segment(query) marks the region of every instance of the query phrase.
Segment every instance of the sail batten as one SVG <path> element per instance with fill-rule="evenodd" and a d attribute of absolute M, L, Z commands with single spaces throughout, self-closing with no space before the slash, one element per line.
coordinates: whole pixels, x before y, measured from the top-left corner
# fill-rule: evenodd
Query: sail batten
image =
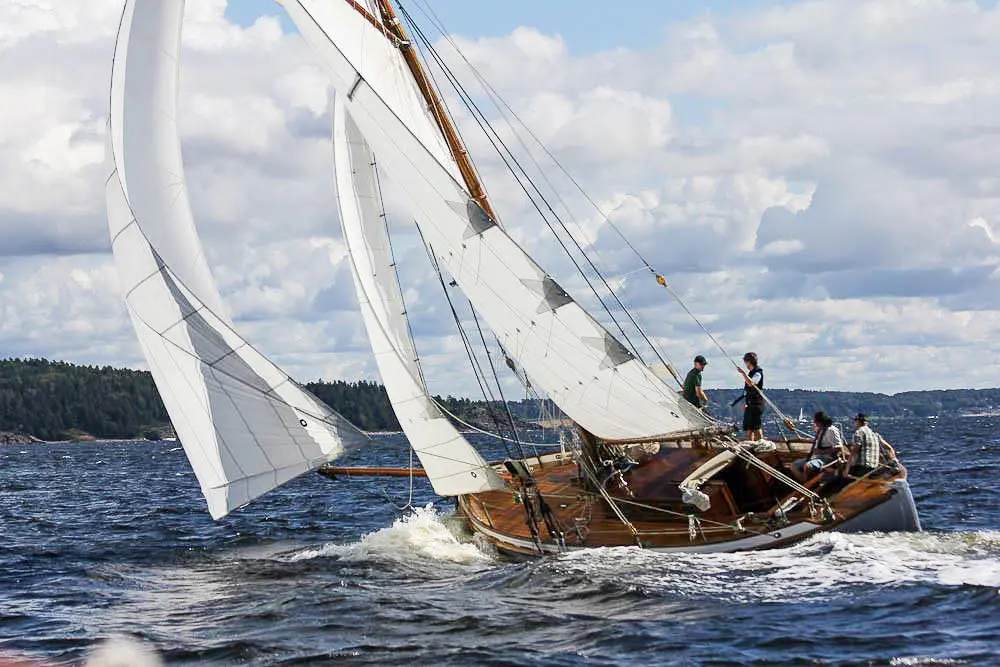
<path fill-rule="evenodd" d="M 558 290 L 544 291 L 546 272 L 502 229 L 482 214 L 463 183 L 448 148 L 412 79 L 399 81 L 398 73 L 408 71 L 399 51 L 384 41 L 364 38 L 371 29 L 361 20 L 337 10 L 337 4 L 311 0 L 284 0 L 284 6 L 324 65 L 336 90 L 353 94 L 342 102 L 398 188 L 440 265 L 448 271 L 510 355 L 570 418 L 598 437 L 613 439 L 642 438 L 705 427 L 710 422 L 658 379 L 638 359 L 626 357 L 620 342 L 574 300 L 558 296 Z M 542 294 L 524 281 L 541 281 Z"/>
<path fill-rule="evenodd" d="M 297 476 L 369 441 L 367 436 L 298 385 L 235 331 L 209 269 L 192 218 L 184 177 L 176 119 L 176 106 L 183 0 L 127 0 L 113 60 L 108 133 L 109 175 L 105 183 L 110 238 L 127 308 L 141 348 L 180 441 L 196 475 L 212 516 L 217 518 Z"/>
<path fill-rule="evenodd" d="M 381 204 L 374 174 L 374 158 L 353 120 L 347 115 L 339 96 L 335 104 L 333 130 L 336 179 L 340 219 L 362 315 L 377 365 L 397 419 L 419 459 L 436 493 L 451 496 L 502 488 L 506 486 L 493 469 L 455 428 L 428 395 L 407 322 L 403 300 L 396 276 L 389 237 L 383 221 Z"/>

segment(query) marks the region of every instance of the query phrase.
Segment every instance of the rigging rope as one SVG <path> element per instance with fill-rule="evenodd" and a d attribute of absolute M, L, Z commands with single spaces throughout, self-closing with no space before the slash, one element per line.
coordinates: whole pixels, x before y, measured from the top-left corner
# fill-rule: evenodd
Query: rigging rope
<path fill-rule="evenodd" d="M 488 384 L 485 380 L 485 375 L 462 324 L 443 279 L 443 275 L 430 247 L 424 240 L 418 226 L 418 231 L 427 253 L 436 271 L 439 282 L 445 295 L 454 321 L 457 327 L 467 355 L 473 366 L 474 374 L 481 391 L 487 403 L 487 410 L 499 433 L 501 430 L 500 423 L 492 407 L 496 401 Z M 507 445 L 508 439 L 500 438 L 503 443 L 508 456 L 513 457 L 510 449 Z M 432 398 L 438 405 L 440 403 Z"/>
<path fill-rule="evenodd" d="M 808 497 L 813 500 L 821 500 L 820 496 L 811 490 L 767 463 L 752 453 L 746 450 L 742 445 L 736 444 L 729 444 L 726 448 L 739 458 L 752 465 L 767 472 L 780 481 L 796 491 Z"/>
<path fill-rule="evenodd" d="M 468 462 L 443 455 L 437 452 L 428 454 L 436 458 L 452 462 L 465 464 Z M 350 243 L 347 243 L 348 247 L 348 252 L 347 257 L 352 264 L 352 268 L 355 273 L 360 275 L 360 270 L 354 260 L 354 256 L 350 251 Z M 392 339 L 390 335 L 385 329 L 382 322 L 377 317 L 376 319 L 378 325 L 386 339 Z M 393 344 L 391 347 L 398 357 L 402 360 L 402 356 L 399 349 Z M 426 390 L 426 386 L 424 384 L 422 388 L 426 397 L 433 401 L 433 399 Z M 414 355 L 417 355 L 415 344 L 415 342 L 413 348 Z M 370 296 L 366 294 L 365 298 L 370 301 L 372 300 Z M 382 203 L 380 198 L 380 203 L 384 213 L 384 203 Z M 421 372 L 420 377 L 421 382 L 423 382 L 423 376 Z M 400 298 L 403 299 L 402 294 L 400 290 Z M 411 341 L 412 343 L 412 332 L 410 332 Z M 389 240 L 391 251 L 391 237 Z M 404 301 L 403 306 L 405 311 L 405 303 Z M 418 363 L 418 369 L 419 367 L 419 359 L 417 359 Z M 395 270 L 395 263 L 393 262 L 394 266 L 393 267 Z M 414 446 L 411 442 L 411 448 Z M 398 273 L 396 276 L 398 281 Z M 371 165 L 374 166 L 374 161 Z M 463 333 L 460 329 L 460 333 Z"/>
<path fill-rule="evenodd" d="M 523 507 L 527 524 L 540 555 L 544 552 L 538 527 L 539 518 L 531 499 L 537 500 L 538 510 L 549 534 L 561 548 L 565 547 L 564 532 L 559 525 L 558 520 L 552 513 L 528 466 L 523 467 L 526 477 L 521 481 L 524 498 Z M 512 414 L 503 394 L 502 388 L 483 333 L 470 301 L 470 308 L 474 318 L 500 395 L 509 420 L 514 440 L 501 439 L 509 458 L 526 459 L 515 425 Z M 444 281 L 441 270 L 430 246 L 424 242 L 425 248 L 437 272 L 438 278 L 470 358 L 474 358 L 474 354 Z M 511 455 L 511 449 L 507 442 L 513 442 L 517 453 L 516 457 Z M 488 407 L 499 432 L 499 422 Z M 425 239 L 417 227 L 422 241 Z"/>
<path fill-rule="evenodd" d="M 520 127 L 530 136 L 546 155 L 591 205 L 606 224 L 612 229 L 650 273 L 654 275 L 660 285 L 666 287 L 673 298 L 701 329 L 726 358 L 739 371 L 741 366 L 732 358 L 717 339 L 692 312 L 677 292 L 667 284 L 662 274 L 658 272 L 652 264 L 602 210 L 572 175 L 545 146 L 513 109 L 499 94 L 464 54 L 445 27 L 440 19 L 430 6 L 418 0 L 417 4 L 418 8 L 430 21 L 452 47 L 475 77 L 512 130 L 512 134 L 519 140 L 530 158 L 558 198 L 558 194 L 545 176 L 543 171 L 522 141 L 519 134 L 507 118 L 508 113 L 515 119 Z M 539 191 L 539 196 L 546 205 L 563 228 L 566 234 L 574 241 L 579 251 L 591 265 L 623 311 L 652 350 L 662 364 L 672 367 L 649 338 L 629 309 L 621 301 L 613 289 L 608 285 L 603 276 L 590 260 L 586 253 L 576 242 L 572 234 L 565 229 L 565 225 L 545 199 Z M 484 115 L 465 90 L 457 83 L 457 79 L 443 62 L 443 60 L 433 47 L 429 45 L 428 49 L 440 66 L 453 81 L 452 85 L 459 94 L 470 99 L 466 104 L 474 115 L 478 113 L 482 117 L 483 122 L 477 121 L 482 129 L 484 122 L 489 127 Z M 767 404 L 781 417 L 784 424 L 790 430 L 805 437 L 809 436 L 795 429 L 787 415 L 761 390 L 761 394 Z M 414 26 L 416 32 L 425 42 L 429 42 L 403 7 L 400 8 L 409 23 Z M 537 190 L 530 178 L 521 166 L 514 160 L 528 181 Z M 621 327 L 605 305 L 606 310 L 621 332 Z M 500 143 L 507 152 L 512 154 L 510 150 L 501 140 Z M 627 343 L 634 349 L 634 346 L 625 335 Z M 494 148 L 499 151 L 494 143 Z"/>
<path fill-rule="evenodd" d="M 513 439 L 505 437 L 496 433 L 490 432 L 465 421 L 446 408 L 443 404 L 432 397 L 431 400 L 446 414 L 452 419 L 458 423 L 477 433 L 508 443 L 515 443 L 520 442 Z M 556 446 L 553 444 L 545 443 L 541 443 L 542 446 Z"/>
<path fill-rule="evenodd" d="M 413 20 L 404 7 L 400 6 L 400 10 L 412 31 L 442 71 L 483 133 L 516 181 L 577 271 L 584 280 L 635 356 L 642 360 L 641 354 L 600 294 L 536 200 L 537 196 L 559 224 L 581 254 L 598 276 L 627 315 L 627 310 L 605 278 L 582 249 L 520 163 L 490 124 L 482 112 L 420 28 Z M 536 192 L 534 197 L 529 189 L 528 184 Z"/>
<path fill-rule="evenodd" d="M 573 255 L 535 197 L 543 204 L 545 208 L 600 280 L 615 302 L 659 359 L 668 369 L 672 368 L 587 253 L 509 147 L 490 124 L 483 112 L 405 8 L 400 2 L 400 10 L 420 44 L 438 66 L 482 131 L 555 238 L 566 255 L 583 278 L 634 354 L 641 360 L 638 350 Z M 740 374 L 741 378 L 745 378 L 738 363 L 728 353 L 721 343 L 691 310 L 679 294 L 602 211 L 577 182 L 472 65 L 457 46 L 429 6 L 426 11 L 421 7 L 422 11 L 440 31 L 470 69 L 509 126 L 536 168 L 563 207 L 569 210 L 503 111 L 505 107 L 588 201 L 662 286 Z M 738 448 L 737 456 L 751 464 L 766 470 L 797 491 L 815 499 L 817 495 L 762 461 L 753 454 Z M 796 429 L 789 418 L 770 398 L 763 389 L 758 389 L 762 398 L 782 420 L 786 427 L 797 434 L 804 435 Z M 482 338 L 482 331 L 473 310 L 473 315 Z M 513 420 L 506 402 L 506 406 L 513 430 Z M 496 371 L 489 357 L 491 368 L 496 379 Z M 597 485 L 605 493 L 603 485 Z M 593 246 L 592 251 L 600 258 Z M 622 514 L 621 519 L 628 523 Z"/>
<path fill-rule="evenodd" d="M 738 363 L 726 350 L 719 341 L 691 310 L 662 274 L 656 272 L 650 267 L 654 273 L 656 282 L 661 286 L 665 288 L 681 307 L 706 335 L 743 378 L 744 376 Z M 781 418 L 786 427 L 793 431 L 802 435 L 793 425 L 789 417 L 772 401 L 763 388 L 756 388 L 762 398 Z"/>
<path fill-rule="evenodd" d="M 617 505 L 615 500 L 607 491 L 603 482 L 598 479 L 596 470 L 595 463 L 589 455 L 585 453 L 583 447 L 577 447 L 574 445 L 573 447 L 581 469 L 588 476 L 593 487 L 597 489 L 602 498 L 612 510 L 615 515 L 628 529 L 632 534 L 638 546 L 643 547 L 638 531 L 635 527 L 628 519 Z"/>
<path fill-rule="evenodd" d="M 582 226 L 574 218 L 570 209 L 542 168 L 507 115 L 508 112 L 527 133 L 593 207 L 601 218 L 608 224 L 642 262 L 644 267 L 627 272 L 625 276 L 645 269 L 652 270 L 651 266 L 617 227 L 611 221 L 581 186 L 521 119 L 470 61 L 466 57 L 436 14 L 426 3 L 417 1 L 418 8 L 438 30 L 442 36 L 451 46 L 469 69 L 510 129 L 511 133 L 521 146 L 525 153 L 556 199 L 582 231 Z M 662 364 L 671 367 L 670 359 L 653 341 L 646 333 L 638 312 L 632 312 L 622 301 L 605 279 L 601 272 L 592 262 L 586 252 L 567 228 L 510 150 L 485 118 L 485 114 L 471 101 L 471 96 L 457 82 L 457 77 L 443 64 L 443 60 L 431 46 L 429 50 L 449 78 L 457 92 L 470 100 L 466 105 L 476 118 L 477 112 L 484 122 L 477 121 L 484 132 L 483 123 L 491 130 L 503 147 L 512 158 L 527 180 L 573 242 L 579 252 L 586 259 L 642 338 Z M 588 241 L 588 245 L 599 262 L 603 263 L 594 242 Z M 413 19 L 401 8 L 409 23 L 413 25 L 416 33 L 421 34 Z M 621 332 L 635 352 L 635 347 L 622 330 Z M 620 325 L 609 311 L 609 315 L 621 331 Z M 679 385 L 681 380 L 674 376 Z M 494 142 L 494 149 L 499 151 Z"/>
<path fill-rule="evenodd" d="M 500 399 L 504 407 L 516 445 L 517 452 L 521 460 L 525 458 L 523 447 L 518 433 L 516 427 L 513 415 L 507 402 L 492 357 L 489 353 L 489 349 L 475 310 L 470 301 L 469 304 L 471 314 L 475 323 L 490 366 Z"/>

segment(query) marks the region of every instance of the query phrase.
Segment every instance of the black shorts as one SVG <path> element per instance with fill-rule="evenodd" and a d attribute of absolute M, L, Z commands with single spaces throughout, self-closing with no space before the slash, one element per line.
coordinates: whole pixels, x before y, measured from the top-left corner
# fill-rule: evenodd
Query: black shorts
<path fill-rule="evenodd" d="M 763 408 L 760 406 L 756 406 L 748 405 L 743 412 L 743 431 L 756 430 L 760 430 L 762 427 L 762 414 Z"/>

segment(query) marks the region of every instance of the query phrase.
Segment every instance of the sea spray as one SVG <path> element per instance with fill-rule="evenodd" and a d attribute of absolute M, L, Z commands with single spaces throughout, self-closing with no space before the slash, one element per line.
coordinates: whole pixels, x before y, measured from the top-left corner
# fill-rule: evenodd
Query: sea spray
<path fill-rule="evenodd" d="M 318 548 L 307 548 L 288 557 L 291 561 L 322 557 L 337 557 L 344 560 L 363 560 L 384 558 L 394 560 L 408 560 L 414 558 L 421 560 L 445 562 L 468 565 L 488 564 L 494 561 L 495 555 L 481 545 L 462 530 L 460 521 L 455 520 L 453 515 L 442 516 L 429 504 L 418 508 L 394 521 L 392 525 L 366 534 L 357 542 L 346 544 L 326 544 Z"/>
<path fill-rule="evenodd" d="M 824 533 L 786 549 L 726 554 L 682 554 L 659 553 L 633 548 L 608 548 L 566 554 L 558 558 L 553 567 L 564 572 L 618 580 L 651 592 L 669 592 L 693 599 L 705 598 L 744 602 L 786 602 L 836 598 L 859 585 L 900 586 L 925 583 L 958 586 L 1000 587 L 1000 541 L 993 530 L 968 533 L 851 534 Z"/>
<path fill-rule="evenodd" d="M 83 667 L 162 667 L 163 662 L 154 651 L 139 641 L 128 637 L 121 636 L 111 638 L 101 643 L 89 653 Z"/>

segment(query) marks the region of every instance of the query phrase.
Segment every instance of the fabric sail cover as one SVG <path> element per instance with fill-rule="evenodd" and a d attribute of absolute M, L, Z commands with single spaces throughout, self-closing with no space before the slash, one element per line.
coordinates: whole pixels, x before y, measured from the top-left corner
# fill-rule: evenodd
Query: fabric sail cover
<path fill-rule="evenodd" d="M 377 364 L 394 411 L 437 494 L 448 496 L 505 488 L 505 484 L 448 420 L 427 394 L 408 327 L 402 297 L 393 266 L 394 262 L 375 180 L 372 154 L 338 98 L 334 110 L 334 138 L 335 170 L 340 218 L 362 315 Z"/>
<path fill-rule="evenodd" d="M 614 439 L 640 438 L 705 427 L 710 422 L 661 381 L 590 315 L 473 202 L 459 178 L 457 168 L 397 47 L 349 2 L 334 0 L 279 0 L 323 64 L 348 113 L 398 189 L 440 264 L 448 270 L 510 355 L 571 419 L 599 437 Z"/>
<path fill-rule="evenodd" d="M 176 119 L 176 107 L 183 0 L 127 0 L 115 49 L 108 128 L 109 175 L 105 187 L 113 252 L 130 317 L 155 382 L 214 518 L 220 517 L 277 486 L 338 456 L 347 449 L 367 442 L 367 436 L 311 395 L 235 333 L 209 270 L 193 222 L 184 178 Z"/>

